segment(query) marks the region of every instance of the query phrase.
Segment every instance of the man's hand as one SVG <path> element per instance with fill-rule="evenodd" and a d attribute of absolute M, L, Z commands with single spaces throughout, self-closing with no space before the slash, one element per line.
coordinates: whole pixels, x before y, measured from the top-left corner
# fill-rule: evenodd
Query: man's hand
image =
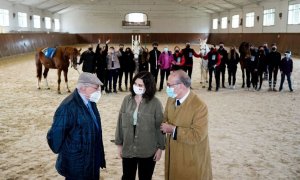
<path fill-rule="evenodd" d="M 160 127 L 160 130 L 164 133 L 169 133 L 169 134 L 173 133 L 173 131 L 176 126 L 170 124 L 164 123 L 162 123 Z"/>
<path fill-rule="evenodd" d="M 110 39 L 109 38 L 106 42 L 106 44 L 109 44 L 110 43 Z"/>
<path fill-rule="evenodd" d="M 98 44 L 101 44 L 101 39 L 99 37 L 98 42 Z"/>

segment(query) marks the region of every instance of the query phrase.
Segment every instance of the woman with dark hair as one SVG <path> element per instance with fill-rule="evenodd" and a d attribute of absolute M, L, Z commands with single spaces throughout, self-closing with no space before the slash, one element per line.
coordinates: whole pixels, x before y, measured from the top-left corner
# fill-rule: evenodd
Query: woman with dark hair
<path fill-rule="evenodd" d="M 123 174 L 122 179 L 127 180 L 135 179 L 137 167 L 139 179 L 151 180 L 156 162 L 160 160 L 162 151 L 165 149 L 165 136 L 160 130 L 160 125 L 163 119 L 163 108 L 161 102 L 155 96 L 156 91 L 155 80 L 150 72 L 143 71 L 135 75 L 133 82 L 130 87 L 131 94 L 126 96 L 123 101 L 119 114 L 115 136 L 115 143 L 118 147 L 119 155 L 122 159 Z"/>

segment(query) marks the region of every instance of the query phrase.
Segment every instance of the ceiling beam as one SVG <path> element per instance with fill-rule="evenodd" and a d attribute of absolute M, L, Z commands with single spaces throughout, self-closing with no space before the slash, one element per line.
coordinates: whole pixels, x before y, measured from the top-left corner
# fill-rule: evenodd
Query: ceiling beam
<path fill-rule="evenodd" d="M 227 0 L 222 0 L 225 2 L 228 4 L 229 4 L 238 8 L 242 9 L 242 6 L 235 3 L 233 3 Z"/>

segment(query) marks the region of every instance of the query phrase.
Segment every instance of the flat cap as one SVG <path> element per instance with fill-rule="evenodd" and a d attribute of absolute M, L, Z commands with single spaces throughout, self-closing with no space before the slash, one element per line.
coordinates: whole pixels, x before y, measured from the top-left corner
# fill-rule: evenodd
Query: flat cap
<path fill-rule="evenodd" d="M 99 85 L 99 86 L 104 84 L 98 79 L 98 77 L 94 74 L 86 72 L 82 72 L 79 77 L 78 80 L 77 84 L 78 83 L 89 84 Z"/>

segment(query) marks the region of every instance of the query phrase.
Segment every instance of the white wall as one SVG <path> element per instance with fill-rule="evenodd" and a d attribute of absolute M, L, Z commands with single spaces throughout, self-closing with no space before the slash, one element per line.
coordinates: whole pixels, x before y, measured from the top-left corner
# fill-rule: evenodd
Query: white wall
<path fill-rule="evenodd" d="M 209 33 L 210 21 L 210 16 L 203 17 L 199 18 L 183 18 L 185 17 L 175 19 L 171 17 L 154 17 L 148 16 L 148 20 L 150 20 L 151 24 L 150 28 L 144 29 L 124 29 L 122 26 L 123 17 L 113 16 L 115 17 L 103 17 L 103 15 L 89 14 L 83 12 L 73 11 L 61 15 L 62 32 L 77 33 L 137 33 L 135 32 L 144 33 Z"/>
<path fill-rule="evenodd" d="M 220 23 L 217 30 L 213 30 L 211 26 L 210 28 L 212 33 L 269 33 L 300 33 L 300 25 L 287 25 L 288 19 L 288 4 L 296 4 L 300 3 L 300 0 L 295 0 L 291 1 L 285 0 L 267 0 L 261 2 L 258 4 L 253 4 L 246 6 L 241 9 L 233 9 L 227 12 L 213 14 L 211 17 L 211 22 L 212 24 L 212 19 L 217 18 L 219 19 Z M 273 8 L 275 9 L 275 25 L 271 26 L 263 26 L 263 9 L 271 9 Z M 238 14 L 243 18 L 243 25 L 238 28 L 233 29 L 231 25 L 232 19 L 231 21 L 232 16 Z M 245 27 L 246 21 L 246 13 L 250 12 L 255 12 L 254 23 L 254 27 Z M 221 29 L 221 17 L 227 16 L 230 21 L 227 29 Z M 279 18 L 279 13 L 282 13 L 282 18 Z M 257 21 L 257 16 L 259 16 L 259 21 Z"/>
<path fill-rule="evenodd" d="M 23 5 L 18 4 L 14 4 L 5 0 L 0 0 L 0 9 L 5 9 L 9 10 L 9 25 L 8 27 L 4 27 L 0 26 L 0 33 L 5 33 L 13 31 L 30 31 L 41 32 L 50 31 L 50 32 L 54 31 L 54 23 L 51 24 L 51 29 L 47 29 L 45 28 L 45 24 L 42 20 L 43 17 L 50 17 L 52 21 L 53 18 L 60 19 L 60 15 L 58 14 L 54 14 L 54 16 L 51 12 L 38 9 Z M 22 28 L 18 26 L 18 12 L 27 13 L 27 25 L 29 25 L 25 28 Z M 39 15 L 41 18 L 41 28 L 33 28 L 33 20 L 34 19 L 30 20 L 30 16 L 34 15 Z M 15 13 L 15 17 L 13 17 L 13 13 Z"/>

